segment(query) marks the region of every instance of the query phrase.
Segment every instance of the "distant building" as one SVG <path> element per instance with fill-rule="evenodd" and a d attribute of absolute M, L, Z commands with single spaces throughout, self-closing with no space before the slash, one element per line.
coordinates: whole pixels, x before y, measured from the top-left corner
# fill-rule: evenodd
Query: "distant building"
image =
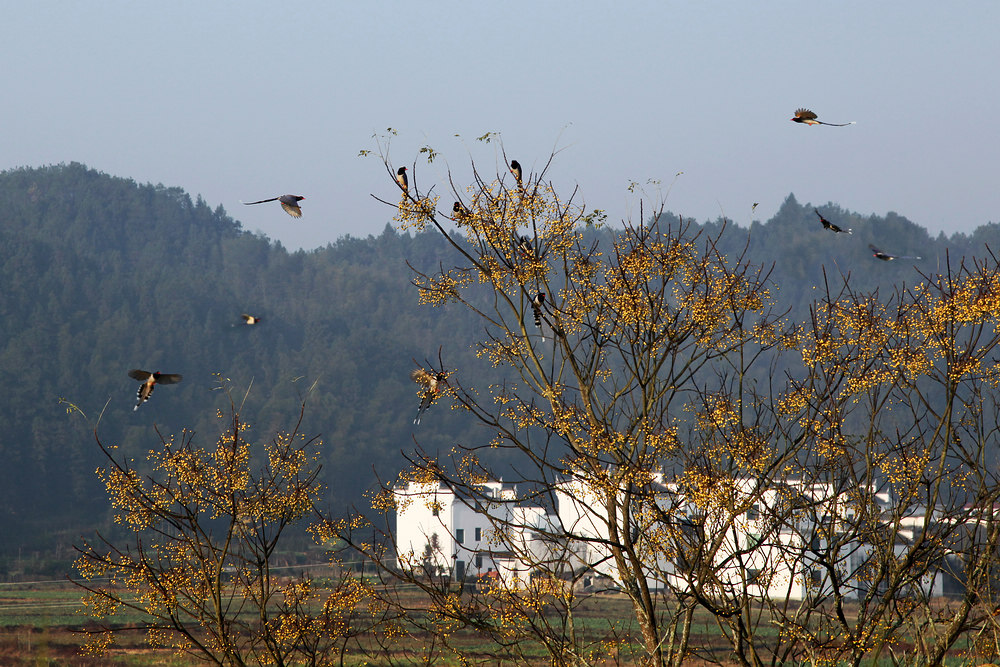
<path fill-rule="evenodd" d="M 727 479 L 724 492 L 696 503 L 675 484 L 665 484 L 661 475 L 654 475 L 647 493 L 652 493 L 656 504 L 645 525 L 633 525 L 631 536 L 651 588 L 683 591 L 699 585 L 705 593 L 730 591 L 775 599 L 798 600 L 837 592 L 849 600 L 867 594 L 878 555 L 860 532 L 847 530 L 854 522 L 859 497 L 836 493 L 831 484 L 804 484 L 793 480 L 769 485 L 756 478 Z M 397 502 L 397 561 L 401 569 L 461 580 L 489 575 L 509 587 L 525 586 L 537 572 L 564 579 L 573 573 L 581 582 L 596 577 L 619 584 L 623 582 L 608 544 L 611 538 L 602 500 L 584 481 L 568 479 L 554 486 L 557 511 L 554 516 L 541 507 L 519 504 L 516 487 L 493 480 L 478 486 L 475 496 L 456 493 L 442 484 L 410 484 L 394 489 Z M 936 518 L 920 510 L 890 522 L 890 497 L 884 490 L 861 491 L 874 530 L 891 537 L 897 558 Z M 694 569 L 684 546 L 712 544 L 710 571 Z M 922 595 L 942 595 L 944 579 L 937 564 L 917 584 Z"/>
<path fill-rule="evenodd" d="M 548 516 L 543 508 L 519 505 L 516 501 L 516 487 L 491 480 L 479 486 L 477 497 L 457 493 L 439 483 L 426 484 L 410 483 L 394 490 L 397 506 L 396 524 L 397 562 L 401 569 L 436 575 L 447 574 L 457 580 L 487 575 L 501 577 L 507 582 L 527 581 L 534 567 L 532 553 L 541 561 L 545 554 L 539 532 L 547 530 Z"/>

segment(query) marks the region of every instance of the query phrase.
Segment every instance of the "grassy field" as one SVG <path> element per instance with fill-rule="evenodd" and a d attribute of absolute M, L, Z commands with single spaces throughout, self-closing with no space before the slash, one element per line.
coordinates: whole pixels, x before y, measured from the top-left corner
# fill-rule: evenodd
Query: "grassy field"
<path fill-rule="evenodd" d="M 119 637 L 114 648 L 107 656 L 95 657 L 81 656 L 80 649 L 85 640 L 86 631 L 97 627 L 81 610 L 81 590 L 65 580 L 0 584 L 0 665 L 14 667 L 22 665 L 65 665 L 83 667 L 110 665 L 129 667 L 159 665 L 174 667 L 203 664 L 185 656 L 179 656 L 169 649 L 154 649 L 146 645 L 144 633 L 138 631 Z M 625 634 L 637 635 L 628 623 L 632 615 L 628 601 L 622 595 L 601 595 L 585 600 L 577 610 L 575 620 L 578 631 L 592 636 L 601 635 L 612 622 Z M 709 650 L 716 664 L 726 664 L 732 654 L 711 617 L 696 615 L 691 637 L 692 645 Z M 483 640 L 471 632 L 457 640 L 475 653 L 481 652 L 479 664 L 511 666 L 519 663 L 511 657 L 506 658 L 490 645 L 479 646 Z M 422 647 L 420 638 L 393 646 L 392 657 L 398 662 L 418 664 Z M 628 664 L 630 655 L 642 655 L 637 645 L 624 642 L 619 647 L 621 661 Z M 954 665 L 974 665 L 982 663 L 956 655 L 945 664 Z M 116 624 L 129 625 L 141 620 L 134 615 L 112 619 Z M 376 661 L 363 662 L 362 657 L 348 659 L 348 665 L 380 664 Z M 887 658 L 878 664 L 892 664 Z M 545 663 L 539 649 L 540 665 Z"/>

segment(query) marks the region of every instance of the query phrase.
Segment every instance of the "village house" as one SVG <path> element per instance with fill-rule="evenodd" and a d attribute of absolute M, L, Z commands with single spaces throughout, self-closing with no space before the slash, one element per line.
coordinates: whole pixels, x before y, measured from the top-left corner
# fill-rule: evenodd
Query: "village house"
<path fill-rule="evenodd" d="M 829 485 L 790 481 L 765 486 L 756 478 L 735 478 L 715 500 L 695 502 L 679 488 L 655 474 L 650 487 L 658 509 L 645 524 L 632 527 L 648 586 L 654 589 L 688 590 L 698 582 L 704 585 L 706 572 L 694 572 L 685 561 L 682 547 L 656 524 L 668 516 L 687 537 L 715 544 L 709 577 L 714 587 L 744 591 L 751 596 L 793 600 L 830 594 L 835 586 L 848 599 L 861 597 L 868 591 L 866 567 L 873 557 L 873 547 L 848 530 L 856 507 Z M 608 546 L 609 530 L 599 497 L 581 480 L 566 479 L 555 486 L 556 514 L 549 514 L 545 508 L 519 503 L 515 486 L 492 480 L 477 487 L 475 496 L 456 492 L 440 483 L 410 483 L 395 490 L 397 502 L 397 559 L 400 568 L 461 579 L 491 576 L 511 587 L 523 586 L 539 571 L 553 578 L 586 572 L 618 585 L 622 580 Z M 930 518 L 917 511 L 888 526 L 883 518 L 880 530 L 894 530 L 894 553 L 901 554 Z M 876 517 L 889 516 L 890 498 L 885 490 L 872 490 L 866 494 Z M 941 595 L 943 577 L 931 573 L 918 583 L 921 594 Z"/>

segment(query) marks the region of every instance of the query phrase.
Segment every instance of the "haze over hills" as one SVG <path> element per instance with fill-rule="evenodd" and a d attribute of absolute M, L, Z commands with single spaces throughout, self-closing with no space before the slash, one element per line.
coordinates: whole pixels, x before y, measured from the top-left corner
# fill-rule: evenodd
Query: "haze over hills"
<path fill-rule="evenodd" d="M 475 443 L 488 437 L 467 416 L 440 403 L 429 410 L 418 428 L 411 424 L 419 398 L 408 374 L 415 364 L 442 355 L 446 365 L 468 377 L 496 377 L 472 349 L 482 327 L 461 308 L 419 306 L 407 263 L 428 271 L 449 259 L 449 248 L 435 233 L 400 233 L 388 226 L 379 237 L 349 238 L 310 252 L 293 252 L 246 231 L 223 210 L 177 189 L 108 176 L 76 164 L 21 170 L 0 173 L 0 458 L 0 550 L 68 548 L 79 536 L 111 523 L 106 494 L 93 472 L 103 461 L 92 435 L 94 422 L 104 443 L 119 445 L 142 465 L 144 453 L 162 435 L 180 437 L 184 428 L 207 447 L 224 427 L 215 412 L 228 413 L 229 399 L 218 383 L 224 377 L 238 405 L 248 392 L 242 416 L 253 425 L 252 438 L 263 439 L 294 426 L 302 399 L 308 397 L 302 433 L 323 437 L 324 477 L 332 509 L 365 502 L 361 494 L 379 475 L 392 479 L 415 440 L 425 449 L 445 451 L 455 442 Z M 836 235 L 822 228 L 811 204 L 801 205 L 790 195 L 771 221 L 727 229 L 719 246 L 729 254 L 746 248 L 751 261 L 771 267 L 779 299 L 801 317 L 826 274 L 835 285 L 841 272 L 859 289 L 914 283 L 943 264 L 1000 245 L 1000 226 L 990 223 L 969 236 L 929 238 L 926 230 L 893 213 L 883 218 L 859 216 L 832 204 L 818 206 L 822 214 L 854 232 Z M 126 375 L 131 367 L 185 375 L 182 383 L 158 388 L 149 402 L 133 412 L 137 383 Z M 922 256 L 922 260 L 877 261 L 868 249 L 869 242 L 896 254 Z M 240 313 L 261 315 L 261 325 L 244 326 Z M 67 410 L 60 398 L 80 407 L 91 424 Z M 722 226 L 718 221 L 700 225 L 711 233 Z M 306 214 L 297 224 L 324 224 Z"/>

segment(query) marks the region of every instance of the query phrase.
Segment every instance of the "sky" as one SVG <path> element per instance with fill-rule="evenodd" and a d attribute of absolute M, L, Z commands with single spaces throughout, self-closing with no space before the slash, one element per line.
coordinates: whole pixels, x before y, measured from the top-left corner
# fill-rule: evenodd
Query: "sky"
<path fill-rule="evenodd" d="M 506 172 L 503 153 L 536 174 L 556 151 L 546 176 L 560 194 L 620 221 L 659 206 L 699 221 L 724 216 L 740 225 L 772 217 L 790 192 L 802 203 L 833 203 L 865 215 L 896 211 L 932 232 L 967 232 L 1000 218 L 1000 190 L 996 178 L 1000 133 L 992 116 L 1000 106 L 996 68 L 1000 60 L 1000 2 L 935 1 L 733 2 L 332 2 L 328 0 L 200 2 L 34 0 L 9 9 L 0 29 L 5 64 L 0 70 L 0 169 L 78 162 L 112 175 L 184 189 L 290 249 L 321 247 L 343 236 L 379 235 L 394 213 L 372 195 L 397 200 L 398 192 L 377 151 L 388 151 L 389 165 L 409 165 L 411 180 L 442 195 L 442 208 L 450 210 L 449 176 L 462 190 L 470 182 L 473 161 L 480 172 Z M 288 193 L 303 195 L 301 220 L 286 216 L 276 203 L 247 208 L 240 203 Z M 829 123 L 857 122 L 849 127 L 807 127 L 789 121 L 797 107 L 808 107 Z M 431 147 L 439 156 L 429 165 L 422 148 Z M 500 141 L 476 141 L 492 131 Z"/>

